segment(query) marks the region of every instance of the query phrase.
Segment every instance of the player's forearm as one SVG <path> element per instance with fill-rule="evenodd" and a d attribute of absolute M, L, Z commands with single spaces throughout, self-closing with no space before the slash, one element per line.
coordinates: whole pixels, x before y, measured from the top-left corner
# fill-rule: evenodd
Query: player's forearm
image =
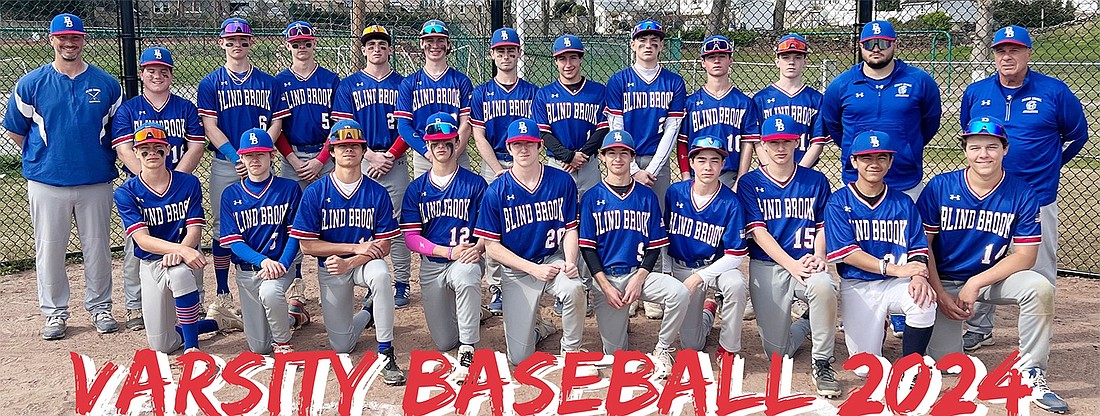
<path fill-rule="evenodd" d="M 527 272 L 535 264 L 518 256 L 498 241 L 488 241 L 486 244 L 486 252 L 491 258 L 512 269 Z"/>
<path fill-rule="evenodd" d="M 744 256 L 730 254 L 726 254 L 715 261 L 697 272 L 704 281 L 709 285 L 713 285 L 720 274 L 735 269 L 740 266 L 744 259 Z"/>
<path fill-rule="evenodd" d="M 562 142 L 553 134 L 549 132 L 544 131 L 539 133 L 547 149 L 548 155 L 558 160 L 563 163 L 570 163 L 575 155 L 575 152 L 566 148 Z"/>
<path fill-rule="evenodd" d="M 814 241 L 814 256 L 818 257 L 823 260 L 827 260 L 827 252 L 824 232 L 824 228 L 817 228 Z"/>
<path fill-rule="evenodd" d="M 999 261 L 988 269 L 972 277 L 968 280 L 968 284 L 976 284 L 980 287 L 985 287 L 1004 280 L 1014 273 L 1032 268 L 1034 266 L 1038 250 L 1038 246 L 1015 246 L 1013 252 Z"/>
<path fill-rule="evenodd" d="M 345 256 L 353 254 L 358 244 L 334 243 L 321 240 L 300 240 L 301 251 L 305 254 L 317 257 L 340 256 Z"/>
<path fill-rule="evenodd" d="M 459 144 L 457 153 L 460 155 L 467 151 L 468 144 L 472 131 L 472 126 L 469 121 L 469 116 L 460 116 L 458 122 L 459 120 L 458 136 Z"/>
<path fill-rule="evenodd" d="M 132 145 L 128 143 L 118 145 L 115 149 L 117 157 L 130 172 L 136 175 L 140 172 L 142 168 L 141 164 L 133 150 Z"/>
<path fill-rule="evenodd" d="M 739 154 L 738 175 L 738 179 L 750 170 L 751 166 L 754 149 L 754 142 L 742 142 Z"/>
<path fill-rule="evenodd" d="M 194 172 L 201 160 L 203 152 L 203 144 L 190 142 L 187 145 L 187 149 L 182 157 L 175 170 L 180 172 L 189 173 L 189 174 Z"/>
<path fill-rule="evenodd" d="M 502 166 L 497 159 L 495 151 L 489 143 L 485 134 L 485 130 L 480 128 L 475 127 L 473 130 L 473 134 L 475 145 L 484 163 L 495 172 L 502 170 Z"/>
<path fill-rule="evenodd" d="M 217 124 L 217 118 L 203 117 L 202 119 L 202 123 L 207 140 L 216 148 L 218 148 L 222 145 L 230 142 L 229 138 L 220 129 Z"/>
<path fill-rule="evenodd" d="M 576 264 L 578 260 L 579 248 L 579 233 L 577 229 L 573 229 L 566 232 L 563 237 L 563 249 L 566 262 L 568 262 Z"/>
<path fill-rule="evenodd" d="M 660 172 L 668 162 L 671 153 L 676 144 L 682 118 L 676 117 L 670 117 L 665 120 L 663 133 L 655 153 L 649 164 L 645 169 L 653 176 L 658 176 L 658 172 Z"/>
<path fill-rule="evenodd" d="M 937 295 L 943 293 L 945 290 L 940 279 L 936 265 L 936 260 L 931 249 L 929 250 L 927 258 L 928 258 L 928 276 L 927 280 Z M 930 245 L 935 237 L 935 234 L 926 233 L 926 237 Z"/>
<path fill-rule="evenodd" d="M 801 161 L 799 161 L 799 166 L 808 168 L 812 168 L 817 162 L 823 152 L 824 144 L 812 144 L 809 148 L 803 157 Z"/>
<path fill-rule="evenodd" d="M 860 249 L 857 250 L 844 257 L 842 261 L 846 264 L 867 272 L 875 274 L 881 274 L 881 259 L 876 258 Z"/>
<path fill-rule="evenodd" d="M 182 247 L 194 248 L 198 247 L 198 242 L 201 237 L 201 226 L 188 227 L 184 238 L 179 244 L 155 237 L 149 234 L 147 229 L 138 230 L 131 234 L 135 244 L 143 250 L 147 252 L 162 255 L 170 254 L 179 252 Z"/>
<path fill-rule="evenodd" d="M 190 248 L 197 248 L 200 246 L 200 242 L 202 238 L 203 225 L 188 225 L 185 230 L 185 234 L 180 244 Z M 194 203 L 202 203 L 199 201 L 191 201 Z"/>
<path fill-rule="evenodd" d="M 300 250 L 300 241 L 295 238 L 289 238 L 282 254 L 278 260 L 283 266 L 289 268 L 297 257 Z"/>
<path fill-rule="evenodd" d="M 282 135 L 282 131 L 283 119 L 279 118 L 271 121 L 270 124 L 266 130 L 272 138 L 278 138 Z"/>

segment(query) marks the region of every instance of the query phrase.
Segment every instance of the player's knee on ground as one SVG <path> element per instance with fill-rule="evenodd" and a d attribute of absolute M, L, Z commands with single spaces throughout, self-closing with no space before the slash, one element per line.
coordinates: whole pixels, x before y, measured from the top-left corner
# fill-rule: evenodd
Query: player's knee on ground
<path fill-rule="evenodd" d="M 358 333 L 354 336 L 349 333 L 333 333 L 330 329 L 329 331 L 328 338 L 331 349 L 338 353 L 352 353 L 356 346 L 358 339 Z"/>

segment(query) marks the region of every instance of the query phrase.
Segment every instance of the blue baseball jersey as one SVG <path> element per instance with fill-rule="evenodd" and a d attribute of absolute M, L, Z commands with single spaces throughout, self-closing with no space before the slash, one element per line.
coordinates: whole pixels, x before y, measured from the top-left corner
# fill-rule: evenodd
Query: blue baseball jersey
<path fill-rule="evenodd" d="M 1025 181 L 1008 173 L 992 191 L 980 196 L 969 186 L 966 176 L 967 169 L 937 175 L 932 178 L 918 200 L 917 206 L 922 218 L 926 233 L 936 235 L 931 244 L 937 270 L 941 279 L 964 281 L 990 268 L 1007 255 L 1009 246 L 1040 245 L 1042 235 L 1040 226 L 1038 201 L 1030 186 Z"/>
<path fill-rule="evenodd" d="M 564 171 L 543 166 L 541 178 L 533 189 L 529 189 L 515 179 L 511 171 L 507 171 L 488 186 L 482 199 L 474 233 L 479 238 L 500 242 L 513 253 L 527 260 L 538 263 L 559 250 L 565 231 L 577 229 L 577 188 L 571 176 Z"/>
<path fill-rule="evenodd" d="M 325 178 L 320 179 L 308 185 L 304 192 L 290 232 L 290 236 L 302 240 L 318 239 L 326 242 L 354 244 L 375 240 L 383 240 L 395 238 L 400 232 L 398 228 L 389 194 L 383 186 L 365 176 L 350 194 L 345 195 L 336 181 L 334 174 L 330 174 Z M 318 258 L 319 267 L 324 267 L 324 258 Z"/>
<path fill-rule="evenodd" d="M 254 67 L 244 75 L 236 74 L 231 76 L 229 68 L 221 67 L 209 74 L 199 83 L 197 102 L 199 116 L 216 118 L 218 127 L 235 149 L 239 149 L 239 141 L 242 134 L 249 129 L 254 128 L 266 129 L 272 121 L 290 116 L 290 111 L 281 97 L 280 86 L 272 76 Z M 219 152 L 215 152 L 216 157 L 222 159 L 226 158 Z"/>
<path fill-rule="evenodd" d="M 776 114 L 782 114 L 790 116 L 797 124 L 794 131 L 800 135 L 799 144 L 795 151 L 795 163 L 801 161 L 809 146 L 817 144 L 825 144 L 831 142 L 831 138 L 825 133 L 823 125 L 820 121 L 819 112 L 821 105 L 823 94 L 811 87 L 805 85 L 792 95 L 777 87 L 773 84 L 759 91 L 752 97 L 760 112 L 760 122 Z"/>
<path fill-rule="evenodd" d="M 196 106 L 187 99 L 171 94 L 165 104 L 160 108 L 155 107 L 144 95 L 138 96 L 124 102 L 120 107 L 112 123 L 113 148 L 125 143 L 132 143 L 134 133 L 138 126 L 146 122 L 156 122 L 164 126 L 170 150 L 166 158 L 166 165 L 169 170 L 174 170 L 187 149 L 188 143 L 205 144 L 204 130 L 199 118 Z M 123 165 L 124 170 L 129 176 L 134 175 Z"/>
<path fill-rule="evenodd" d="M 108 133 L 108 119 L 114 115 L 122 102 L 122 91 L 117 79 L 99 68 L 89 64 L 85 70 L 73 79 L 57 71 L 52 64 L 47 64 L 28 73 L 18 80 L 9 98 L 3 125 L 5 131 L 25 137 L 22 146 L 22 176 L 27 179 L 53 186 L 75 186 L 110 182 L 119 175 L 115 165 L 116 154 L 111 148 L 111 138 Z"/>
<path fill-rule="evenodd" d="M 473 88 L 471 81 L 465 74 L 453 68 L 450 68 L 436 79 L 422 69 L 405 78 L 400 84 L 397 104 L 394 111 L 400 135 L 411 148 L 422 155 L 427 154 L 427 147 L 423 140 L 424 130 L 429 117 L 437 112 L 449 113 L 457 120 L 463 116 L 469 116 L 471 111 L 470 100 Z"/>
<path fill-rule="evenodd" d="M 484 129 L 488 143 L 492 146 L 499 160 L 511 161 L 512 157 L 507 151 L 505 144 L 509 124 L 516 119 L 532 117 L 532 102 L 539 88 L 521 77 L 509 91 L 492 79 L 474 88 L 472 94 L 470 102 L 470 122 L 473 127 Z"/>
<path fill-rule="evenodd" d="M 934 137 L 940 125 L 942 109 L 939 88 L 934 79 L 922 70 L 895 58 L 895 68 L 891 74 L 882 80 L 876 80 L 863 75 L 862 64 L 856 65 L 833 80 L 824 93 L 820 113 L 826 132 L 840 146 L 844 182 L 854 182 L 857 178 L 857 173 L 850 161 L 850 150 L 852 142 L 859 133 L 871 130 L 883 131 L 889 135 L 896 152 L 893 165 L 884 178 L 886 183 L 900 190 L 911 189 L 923 179 L 923 149 Z"/>
<path fill-rule="evenodd" d="M 556 80 L 538 90 L 532 104 L 532 118 L 539 126 L 540 131 L 553 134 L 568 150 L 579 151 L 594 131 L 601 128 L 607 128 L 606 115 L 604 111 L 605 85 L 585 78 L 580 89 L 575 94 Z M 551 157 L 565 157 L 565 155 L 555 155 L 547 149 Z"/>
<path fill-rule="evenodd" d="M 1080 152 L 1088 139 L 1088 124 L 1081 102 L 1063 81 L 1029 69 L 1022 86 L 1015 89 L 1006 88 L 1001 85 L 997 74 L 969 85 L 964 92 L 961 103 L 960 119 L 963 129 L 974 118 L 985 116 L 995 117 L 1004 121 L 1011 150 L 1005 154 L 1003 163 L 1004 169 L 1029 183 L 1038 197 L 1040 206 L 1051 204 L 1056 200 L 1061 167 Z"/>
<path fill-rule="evenodd" d="M 909 196 L 889 186 L 876 205 L 870 206 L 856 194 L 853 183 L 833 192 L 825 210 L 825 238 L 829 262 L 837 262 L 837 270 L 841 278 L 867 281 L 882 280 L 889 277 L 859 269 L 842 262 L 843 258 L 860 249 L 876 259 L 886 259 L 896 265 L 904 265 L 910 256 L 928 254 L 928 245 L 917 209 Z"/>
<path fill-rule="evenodd" d="M 472 234 L 477 222 L 478 211 L 482 197 L 488 186 L 486 182 L 481 176 L 459 167 L 448 183 L 441 187 L 430 180 L 431 172 L 427 172 L 411 182 L 404 195 L 400 218 L 401 231 L 417 231 L 425 238 L 435 244 L 451 247 L 472 242 Z M 428 260 L 445 263 L 448 259 L 428 256 Z"/>
<path fill-rule="evenodd" d="M 181 243 L 185 236 L 187 227 L 196 225 L 205 226 L 204 212 L 202 205 L 203 196 L 202 187 L 198 179 L 193 175 L 172 170 L 169 185 L 163 194 L 159 194 L 153 190 L 138 176 L 128 179 L 114 192 L 114 200 L 127 236 L 141 229 L 147 229 L 150 236 L 173 243 Z M 159 260 L 163 255 L 148 252 L 135 243 L 134 256 L 144 260 Z"/>
<path fill-rule="evenodd" d="M 683 118 L 685 113 L 686 88 L 683 77 L 662 67 L 653 80 L 645 80 L 631 66 L 612 75 L 608 80 L 606 94 L 606 108 L 610 114 L 623 117 L 623 129 L 632 135 L 636 145 L 636 154 L 647 156 L 655 154 L 663 133 L 665 118 Z"/>
<path fill-rule="evenodd" d="M 724 255 L 743 256 L 747 254 L 744 213 L 740 203 L 732 190 L 725 186 L 719 186 L 717 192 L 704 201 L 695 201 L 692 196 L 693 179 L 671 184 L 665 196 L 667 233 L 669 241 L 668 254 L 675 259 L 685 262 L 713 261 Z"/>
<path fill-rule="evenodd" d="M 395 113 L 400 87 L 405 77 L 392 71 L 379 80 L 361 71 L 357 71 L 340 82 L 334 101 L 332 114 L 335 119 L 351 119 L 357 121 L 363 128 L 364 138 L 371 149 L 377 150 L 390 148 L 399 136 Z"/>
<path fill-rule="evenodd" d="M 290 229 L 302 197 L 302 191 L 296 181 L 272 175 L 259 193 L 254 193 L 241 181 L 228 186 L 221 197 L 220 245 L 227 248 L 234 243 L 242 242 L 263 256 L 277 261 L 282 256 L 288 242 Z M 233 253 L 232 260 L 235 264 L 250 264 Z"/>
<path fill-rule="evenodd" d="M 739 154 L 741 143 L 759 141 L 761 119 L 759 110 L 754 101 L 735 87 L 732 87 L 719 97 L 712 96 L 705 88 L 701 88 L 687 98 L 685 119 L 681 126 L 680 141 L 689 144 L 696 138 L 706 135 L 724 138 L 729 155 L 726 159 L 723 171 L 738 171 L 740 160 Z"/>
<path fill-rule="evenodd" d="M 763 168 L 754 169 L 743 176 L 738 186 L 738 195 L 746 211 L 746 228 L 749 233 L 749 256 L 753 259 L 775 262 L 752 238 L 752 233 L 758 229 L 763 229 L 776 240 L 788 255 L 797 260 L 808 254 L 814 254 L 814 239 L 824 226 L 825 209 L 830 197 L 831 191 L 829 182 L 825 175 L 813 169 L 796 166 L 794 174 L 784 182 L 774 178 Z"/>
<path fill-rule="evenodd" d="M 666 233 L 658 198 L 654 192 L 648 187 L 633 183 L 626 196 L 620 196 L 602 181 L 583 195 L 581 202 L 580 237 L 580 247 L 596 249 L 600 259 L 606 268 L 634 268 L 641 264 L 647 249 L 657 249 L 669 245 L 669 239 Z"/>
<path fill-rule="evenodd" d="M 317 146 L 325 144 L 331 123 L 329 119 L 333 108 L 333 96 L 340 81 L 339 75 L 318 65 L 307 78 L 303 79 L 289 69 L 284 70 L 275 76 L 275 80 L 278 85 L 282 104 L 290 113 L 284 120 L 282 130 L 290 144 L 294 146 Z"/>

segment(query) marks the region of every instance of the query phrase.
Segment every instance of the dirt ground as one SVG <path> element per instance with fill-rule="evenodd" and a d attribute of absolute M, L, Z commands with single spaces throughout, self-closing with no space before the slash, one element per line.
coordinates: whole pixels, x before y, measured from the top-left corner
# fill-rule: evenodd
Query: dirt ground
<path fill-rule="evenodd" d="M 98 368 L 108 360 L 127 368 L 135 350 L 147 347 L 145 332 L 123 332 L 101 335 L 96 332 L 81 302 L 83 291 L 82 266 L 70 264 L 68 271 L 72 284 L 71 317 L 68 323 L 68 337 L 59 341 L 42 341 L 39 331 L 44 321 L 39 312 L 33 270 L 0 277 L 0 304 L 6 305 L 5 317 L 8 323 L 0 332 L 0 408 L 7 414 L 62 415 L 73 414 L 75 407 L 75 383 L 69 351 L 79 352 L 93 358 Z M 1068 400 L 1074 413 L 1084 415 L 1100 414 L 1100 334 L 1096 324 L 1100 319 L 1100 281 L 1066 277 L 1059 279 L 1056 322 L 1049 376 L 1050 387 Z M 402 369 L 408 369 L 409 350 L 433 350 L 423 317 L 423 304 L 414 278 L 411 307 L 397 311 L 395 344 Z M 746 321 L 742 331 L 744 338 L 742 356 L 746 359 L 744 391 L 763 392 L 768 362 L 762 352 L 754 321 Z M 990 370 L 1016 347 L 1016 307 L 999 307 L 997 315 L 996 345 L 984 347 L 976 353 Z M 327 350 L 327 343 L 318 302 L 316 281 L 307 278 L 308 309 L 315 322 L 295 333 L 293 342 L 298 350 Z M 365 414 L 402 414 L 400 407 L 404 387 L 386 387 L 378 380 L 367 393 Z M 202 337 L 201 348 L 207 352 L 230 360 L 247 347 L 242 333 Z M 659 325 L 639 314 L 630 323 L 631 347 L 647 352 L 651 350 Z M 807 343 L 794 358 L 793 391 L 812 391 L 809 374 L 810 358 Z M 493 317 L 482 328 L 482 341 L 479 347 L 505 351 L 501 318 Z M 593 351 L 601 350 L 595 317 L 587 319 L 583 348 Z M 115 260 L 114 293 L 116 319 L 123 320 L 124 312 L 119 260 Z M 363 352 L 376 349 L 373 330 L 367 330 L 351 360 L 357 363 Z M 325 401 L 331 404 L 316 414 L 337 414 L 333 408 L 338 397 L 331 374 Z M 883 354 L 892 361 L 900 354 L 900 340 L 888 337 Z M 863 384 L 852 372 L 841 371 L 840 378 L 846 392 Z M 217 392 L 221 402 L 231 402 L 244 394 L 230 386 Z M 842 334 L 838 334 L 836 342 L 837 370 L 847 356 Z M 560 333 L 541 344 L 540 350 L 557 354 Z M 708 339 L 707 351 L 713 353 L 717 344 L 717 325 Z M 1003 405 L 991 404 L 989 414 L 1005 414 Z M 314 262 L 306 261 L 305 276 L 314 276 Z M 208 269 L 206 275 L 207 288 L 213 288 L 213 271 Z M 954 385 L 954 377 L 946 376 L 944 386 Z M 846 395 L 830 402 L 834 407 L 841 404 Z M 530 393 L 520 389 L 516 399 L 524 398 Z M 832 414 L 836 408 L 828 408 L 815 413 Z M 588 397 L 601 397 L 603 393 L 588 393 Z M 1043 415 L 1042 410 L 1032 406 L 1031 411 Z M 547 379 L 557 380 L 559 376 L 554 372 Z M 544 307 L 543 316 L 551 318 L 548 309 Z M 255 379 L 266 381 L 266 374 Z M 177 378 L 179 369 L 172 367 Z"/>

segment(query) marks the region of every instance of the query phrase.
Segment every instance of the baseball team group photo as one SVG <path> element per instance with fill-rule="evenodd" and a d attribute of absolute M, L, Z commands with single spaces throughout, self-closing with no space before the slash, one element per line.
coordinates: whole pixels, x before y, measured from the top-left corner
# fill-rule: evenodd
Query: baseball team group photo
<path fill-rule="evenodd" d="M 751 19 L 718 28 L 669 14 L 610 16 L 604 3 L 557 2 L 550 21 L 515 16 L 482 27 L 460 14 L 416 15 L 396 24 L 354 6 L 312 16 L 238 8 L 204 28 L 152 31 L 141 26 L 174 14 L 174 0 L 104 23 L 102 7 L 89 6 L 22 22 L 38 26 L 9 45 L 32 53 L 0 60 L 4 98 L 0 179 L 14 194 L 0 195 L 2 240 L 24 251 L 3 252 L 0 297 L 10 308 L 0 365 L 8 381 L 0 408 L 31 414 L 72 414 L 86 386 L 72 386 L 76 353 L 100 362 L 127 363 L 138 349 L 167 354 L 170 373 L 180 374 L 185 356 L 199 352 L 229 359 L 247 351 L 271 358 L 304 350 L 378 356 L 382 366 L 366 397 L 365 414 L 401 414 L 414 351 L 433 350 L 454 357 L 445 379 L 456 386 L 479 382 L 475 352 L 496 350 L 511 369 L 536 355 L 639 351 L 649 356 L 654 384 L 673 383 L 678 353 L 702 351 L 716 372 L 744 363 L 744 390 L 764 392 L 773 356 L 793 359 L 789 390 L 822 398 L 815 414 L 831 414 L 876 376 L 874 368 L 845 366 L 848 359 L 865 353 L 891 362 L 915 354 L 931 363 L 960 352 L 978 359 L 990 371 L 1018 351 L 1014 382 L 1030 393 L 1021 412 L 1100 414 L 1100 334 L 1096 329 L 1100 265 L 1090 263 L 1100 231 L 1095 171 L 1096 86 L 1075 77 L 1051 44 L 1065 45 L 1067 30 L 1093 25 L 1090 16 L 1036 27 L 995 12 L 967 26 L 961 17 L 947 30 L 925 30 L 890 10 L 848 22 L 842 33 L 816 29 L 799 13 L 776 14 L 769 30 L 754 31 Z M 580 365 L 570 377 L 611 377 L 612 365 Z M 967 375 L 932 366 L 947 392 Z M 926 372 L 900 376 L 905 392 L 923 382 Z M 1003 402 L 987 401 L 977 398 L 993 414 L 1012 414 Z M 975 30 L 975 44 L 964 49 L 960 26 Z M 341 392 L 327 389 L 323 401 L 336 402 Z M 244 393 L 230 388 L 222 402 Z M 333 406 L 309 414 L 337 414 Z"/>

